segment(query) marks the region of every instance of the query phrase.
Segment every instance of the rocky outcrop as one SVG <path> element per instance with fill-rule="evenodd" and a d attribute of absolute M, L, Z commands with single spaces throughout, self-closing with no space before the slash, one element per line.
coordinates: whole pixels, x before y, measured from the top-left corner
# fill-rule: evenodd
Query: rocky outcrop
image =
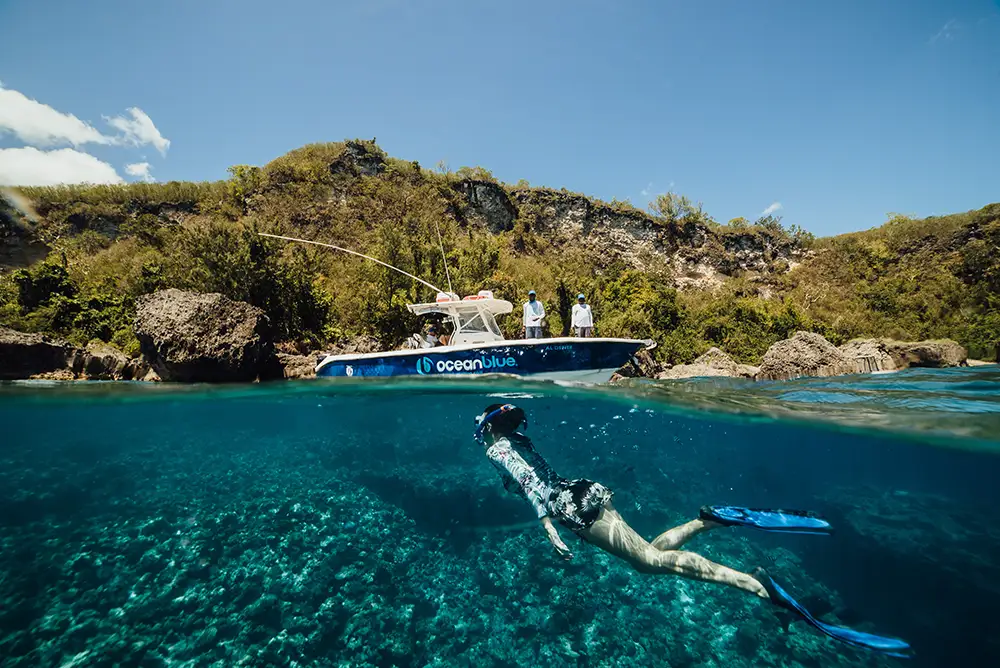
<path fill-rule="evenodd" d="M 315 377 L 315 369 L 317 362 L 317 356 L 313 355 L 299 355 L 284 353 L 277 353 L 276 357 L 284 379 L 293 379 L 310 378 Z"/>
<path fill-rule="evenodd" d="M 962 346 L 951 340 L 942 340 L 911 342 L 903 342 L 886 339 L 855 339 L 841 346 L 840 350 L 854 362 L 856 372 L 862 373 L 884 371 L 893 371 L 913 367 L 946 367 L 963 366 L 967 364 L 967 352 Z"/>
<path fill-rule="evenodd" d="M 595 202 L 584 196 L 541 188 L 517 188 L 510 193 L 521 217 L 529 224 L 531 231 L 543 235 L 557 245 L 570 244 L 587 249 L 596 257 L 608 262 L 619 259 L 636 268 L 645 268 L 657 259 L 668 261 L 672 259 L 673 236 L 668 229 L 640 210 L 622 207 L 616 208 Z M 693 242 L 697 244 L 698 230 L 693 230 Z"/>
<path fill-rule="evenodd" d="M 676 287 L 708 288 L 719 284 L 724 276 L 748 270 L 770 273 L 786 271 L 804 252 L 794 240 L 773 230 L 753 228 L 744 232 L 720 232 L 699 221 L 687 220 L 668 223 L 626 203 L 607 204 L 573 193 L 544 188 L 517 187 L 508 189 L 489 181 L 468 179 L 453 186 L 462 195 L 457 212 L 461 217 L 481 225 L 495 234 L 512 230 L 519 219 L 527 230 L 543 237 L 555 246 L 569 246 L 582 249 L 601 267 L 618 261 L 637 269 L 647 269 L 654 266 L 669 267 L 674 275 Z"/>
<path fill-rule="evenodd" d="M 856 368 L 853 360 L 822 336 L 815 333 L 799 331 L 793 337 L 773 344 L 765 354 L 757 378 L 763 380 L 786 380 L 802 376 L 831 376 L 854 373 Z"/>
<path fill-rule="evenodd" d="M 513 229 L 518 210 L 511 201 L 503 187 L 490 181 L 474 180 L 464 180 L 455 185 L 455 189 L 463 196 L 465 203 L 462 214 L 466 219 L 484 225 L 492 234 L 499 234 Z"/>
<path fill-rule="evenodd" d="M 365 143 L 356 141 L 346 141 L 344 149 L 340 156 L 329 167 L 331 174 L 344 174 L 352 176 L 374 176 L 382 173 L 386 167 L 383 155 L 374 149 L 374 143 L 370 146 Z"/>
<path fill-rule="evenodd" d="M 636 363 L 628 362 L 616 371 L 609 382 L 616 382 L 628 378 L 655 378 L 664 368 L 662 364 L 655 359 L 649 350 L 643 349 L 634 354 L 634 358 Z"/>
<path fill-rule="evenodd" d="M 141 380 L 147 376 L 150 368 L 141 360 L 133 359 L 107 344 L 93 343 L 84 348 L 78 348 L 63 340 L 40 334 L 26 333 L 0 327 L 0 380 L 24 379 L 74 380 L 83 379 L 106 380 Z"/>
<path fill-rule="evenodd" d="M 900 368 L 889 351 L 885 341 L 877 339 L 854 339 L 839 347 L 840 351 L 853 363 L 855 373 L 866 373 L 890 371 L 894 371 Z"/>
<path fill-rule="evenodd" d="M 274 352 L 269 330 L 269 322 L 262 310 L 249 304 L 231 300 L 218 293 L 205 294 L 169 289 L 140 297 L 137 306 L 135 329 L 144 358 L 164 381 L 227 382 L 252 381 L 273 364 Z"/>
<path fill-rule="evenodd" d="M 144 360 L 131 358 L 112 346 L 101 343 L 90 343 L 86 348 L 77 350 L 72 361 L 71 368 L 76 377 L 81 379 L 102 380 L 144 380 L 151 369 Z"/>
<path fill-rule="evenodd" d="M 78 350 L 66 341 L 43 334 L 25 333 L 0 327 L 0 380 L 26 379 L 39 374 L 52 373 L 70 368 Z"/>
<path fill-rule="evenodd" d="M 715 376 L 730 377 L 754 378 L 758 370 L 757 367 L 739 364 L 726 353 L 716 347 L 712 348 L 689 364 L 676 365 L 658 374 L 656 379 L 677 379 L 699 377 L 711 377 Z"/>
<path fill-rule="evenodd" d="M 275 378 L 294 379 L 315 377 L 315 368 L 327 355 L 362 354 L 380 352 L 384 349 L 376 338 L 365 335 L 360 335 L 353 338 L 333 345 L 321 351 L 313 351 L 305 346 L 296 346 L 285 343 L 279 345 L 282 349 L 275 355 L 278 372 L 271 377 Z"/>
<path fill-rule="evenodd" d="M 739 232 L 730 232 L 718 235 L 718 240 L 723 252 L 715 254 L 714 261 L 719 271 L 728 275 L 747 270 L 765 272 L 771 268 L 771 263 L 780 260 L 786 261 L 783 269 L 787 271 L 789 261 L 802 255 L 801 250 L 790 237 L 770 230 L 757 229 L 753 231 Z"/>
<path fill-rule="evenodd" d="M 947 367 L 966 366 L 967 351 L 955 341 L 944 339 L 915 342 L 903 342 L 887 340 L 883 342 L 898 368 L 917 367 L 932 367 L 936 368 Z"/>

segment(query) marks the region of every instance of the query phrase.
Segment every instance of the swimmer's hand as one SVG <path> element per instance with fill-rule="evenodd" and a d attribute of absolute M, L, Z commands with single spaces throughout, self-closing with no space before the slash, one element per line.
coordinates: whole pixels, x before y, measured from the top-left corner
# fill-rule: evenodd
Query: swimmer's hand
<path fill-rule="evenodd" d="M 566 560 L 569 560 L 573 558 L 573 554 L 565 544 L 561 540 L 557 538 L 553 543 L 554 548 L 557 555 Z"/>
<path fill-rule="evenodd" d="M 554 525 L 548 516 L 544 516 L 541 520 L 549 540 L 552 544 L 557 554 L 564 559 L 568 560 L 572 558 L 573 554 L 560 537 Z"/>

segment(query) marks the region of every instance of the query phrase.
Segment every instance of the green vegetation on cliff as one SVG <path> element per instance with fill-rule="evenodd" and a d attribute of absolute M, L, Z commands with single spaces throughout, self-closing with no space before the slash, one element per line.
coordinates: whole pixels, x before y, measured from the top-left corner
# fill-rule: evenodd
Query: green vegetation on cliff
<path fill-rule="evenodd" d="M 226 182 L 17 189 L 0 208 L 0 325 L 56 334 L 81 344 L 97 338 L 132 353 L 138 348 L 131 325 L 136 296 L 167 287 L 217 292 L 264 308 L 279 340 L 306 350 L 361 334 L 375 335 L 386 346 L 395 346 L 418 325 L 404 304 L 433 298 L 428 289 L 372 263 L 338 253 L 256 236 L 262 231 L 313 239 L 357 249 L 445 287 L 448 281 L 439 248 L 440 233 L 456 293 L 467 294 L 486 287 L 517 305 L 533 287 L 547 304 L 551 335 L 567 332 L 569 310 L 577 292 L 585 292 L 596 313 L 599 334 L 655 338 L 662 361 L 685 363 L 715 344 L 743 362 L 757 362 L 769 345 L 801 329 L 818 331 L 837 343 L 859 336 L 886 336 L 900 339 L 955 338 L 977 355 L 996 355 L 1000 331 L 1000 204 L 963 214 L 919 220 L 896 216 L 877 229 L 816 240 L 799 228 L 785 229 L 776 218 L 718 224 L 702 208 L 679 195 L 662 196 L 645 212 L 623 202 L 606 203 L 565 191 L 499 184 L 485 169 L 433 170 L 390 157 L 370 141 L 307 145 L 260 167 L 235 166 Z M 520 330 L 516 316 L 501 322 L 509 336 Z"/>

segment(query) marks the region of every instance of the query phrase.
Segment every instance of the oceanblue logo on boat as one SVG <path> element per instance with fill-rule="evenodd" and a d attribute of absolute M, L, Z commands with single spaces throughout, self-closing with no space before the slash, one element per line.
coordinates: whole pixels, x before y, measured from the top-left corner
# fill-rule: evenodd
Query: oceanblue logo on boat
<path fill-rule="evenodd" d="M 422 375 L 434 372 L 442 373 L 447 372 L 495 371 L 507 368 L 513 368 L 517 366 L 517 361 L 513 356 L 501 357 L 491 355 L 480 357 L 476 359 L 458 360 L 440 360 L 435 363 L 428 357 L 419 358 L 416 363 L 417 373 Z"/>

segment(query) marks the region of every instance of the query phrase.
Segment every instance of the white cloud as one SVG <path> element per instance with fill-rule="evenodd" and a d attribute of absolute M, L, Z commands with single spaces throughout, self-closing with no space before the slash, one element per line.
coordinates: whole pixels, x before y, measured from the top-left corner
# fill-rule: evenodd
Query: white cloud
<path fill-rule="evenodd" d="M 933 44 L 939 41 L 949 41 L 953 39 L 956 33 L 961 27 L 960 23 L 955 19 L 949 19 L 935 35 L 930 38 L 929 43 Z"/>
<path fill-rule="evenodd" d="M 128 116 L 105 117 L 105 121 L 120 133 L 114 136 L 103 133 L 90 124 L 71 114 L 61 112 L 50 106 L 30 98 L 18 91 L 5 88 L 0 82 L 0 134 L 11 133 L 27 145 L 43 147 L 66 145 L 77 147 L 87 144 L 143 146 L 152 145 L 163 155 L 169 147 L 170 141 L 163 137 L 148 115 L 135 106 L 127 109 Z"/>
<path fill-rule="evenodd" d="M 137 177 L 143 181 L 148 182 L 156 181 L 151 174 L 151 165 L 147 162 L 138 163 L 126 164 L 125 169 L 126 173 L 131 176 Z"/>
<path fill-rule="evenodd" d="M 760 215 L 762 217 L 768 216 L 784 208 L 780 202 L 775 201 L 764 210 Z"/>
<path fill-rule="evenodd" d="M 149 116 L 140 109 L 132 106 L 127 111 L 131 115 L 131 119 L 120 116 L 105 119 L 111 126 L 124 133 L 124 141 L 132 145 L 139 146 L 151 144 L 164 156 L 171 142 L 164 137 L 155 126 Z"/>
<path fill-rule="evenodd" d="M 0 85 L 0 133 L 10 132 L 27 144 L 45 146 L 68 144 L 78 146 L 86 143 L 111 144 L 115 143 L 115 139 L 104 135 L 92 126 L 71 114 L 65 114 L 28 97 L 17 91 L 4 88 Z"/>
<path fill-rule="evenodd" d="M 47 151 L 43 151 L 33 147 L 0 149 L 0 185 L 52 185 L 79 183 L 108 184 L 124 182 L 112 166 L 88 154 L 69 148 Z"/>

